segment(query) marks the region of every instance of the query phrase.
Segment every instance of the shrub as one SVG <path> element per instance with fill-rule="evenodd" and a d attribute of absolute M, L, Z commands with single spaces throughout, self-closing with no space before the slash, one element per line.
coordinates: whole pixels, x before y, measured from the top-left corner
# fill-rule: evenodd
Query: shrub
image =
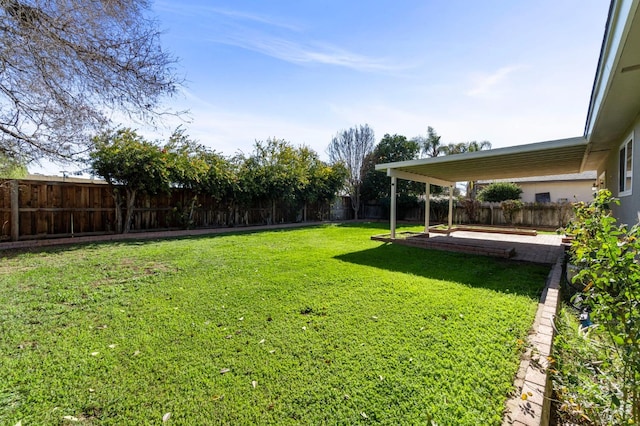
<path fill-rule="evenodd" d="M 514 221 L 515 214 L 523 208 L 524 204 L 519 200 L 515 200 L 506 200 L 501 203 L 501 206 L 506 222 L 511 225 Z"/>
<path fill-rule="evenodd" d="M 436 222 L 443 222 L 447 221 L 448 217 L 449 207 L 449 201 L 448 197 L 435 197 L 430 199 L 430 217 Z M 454 208 L 457 202 L 454 199 Z"/>
<path fill-rule="evenodd" d="M 460 204 L 466 213 L 470 223 L 478 223 L 478 218 L 480 211 L 480 202 L 472 198 L 468 198 L 461 201 Z"/>
<path fill-rule="evenodd" d="M 516 200 L 520 199 L 523 190 L 516 184 L 508 182 L 493 182 L 478 193 L 478 200 L 489 202 L 500 202 L 508 200 Z"/>
<path fill-rule="evenodd" d="M 624 423 L 640 424 L 640 264 L 637 258 L 640 248 L 640 223 L 629 229 L 624 225 L 617 225 L 616 220 L 611 214 L 609 207 L 612 203 L 618 203 L 609 190 L 601 190 L 590 204 L 581 202 L 575 205 L 575 219 L 570 222 L 565 233 L 574 235 L 571 250 L 571 260 L 581 268 L 572 281 L 586 284 L 581 294 L 582 303 L 590 308 L 593 321 L 605 329 L 610 339 L 610 343 L 621 360 L 623 381 L 619 384 L 621 391 L 619 396 L 612 397 L 611 410 L 622 410 Z"/>

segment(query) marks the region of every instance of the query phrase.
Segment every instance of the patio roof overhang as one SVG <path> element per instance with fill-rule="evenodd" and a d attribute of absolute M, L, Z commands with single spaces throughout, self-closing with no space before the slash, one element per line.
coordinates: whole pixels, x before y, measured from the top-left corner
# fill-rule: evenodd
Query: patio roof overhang
<path fill-rule="evenodd" d="M 587 140 L 583 137 L 577 137 L 503 148 L 409 161 L 379 164 L 374 167 L 379 171 L 386 171 L 388 176 L 444 186 L 449 186 L 457 182 L 493 179 L 502 179 L 577 173 L 587 170 L 593 164 L 590 160 Z"/>
<path fill-rule="evenodd" d="M 397 178 L 426 183 L 425 234 L 429 233 L 429 184 L 453 187 L 456 182 L 463 182 L 492 179 L 502 179 L 577 173 L 595 168 L 597 154 L 591 155 L 590 146 L 584 136 L 575 138 L 563 139 L 490 150 L 416 160 L 381 164 L 374 166 L 377 171 L 385 171 L 391 178 L 391 199 L 390 214 L 391 238 L 395 240 L 396 218 L 396 182 Z M 449 190 L 449 204 L 448 227 L 452 228 L 453 190 Z"/>

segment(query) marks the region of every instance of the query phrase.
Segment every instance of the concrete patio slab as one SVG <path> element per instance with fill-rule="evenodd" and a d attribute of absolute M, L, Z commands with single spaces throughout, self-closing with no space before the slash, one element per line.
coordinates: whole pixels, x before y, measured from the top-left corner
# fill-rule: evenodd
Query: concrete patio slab
<path fill-rule="evenodd" d="M 457 231 L 448 235 L 435 233 L 425 234 L 418 234 L 392 239 L 388 236 L 376 236 L 371 239 L 424 248 L 483 255 L 495 257 L 507 258 L 518 261 L 547 264 L 554 264 L 563 253 L 562 236 L 547 234 L 533 236 L 463 231 Z"/>

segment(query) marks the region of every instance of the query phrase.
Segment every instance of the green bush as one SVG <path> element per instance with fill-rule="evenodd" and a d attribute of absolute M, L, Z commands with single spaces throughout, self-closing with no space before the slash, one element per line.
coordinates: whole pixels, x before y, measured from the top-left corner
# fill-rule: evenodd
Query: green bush
<path fill-rule="evenodd" d="M 590 204 L 581 202 L 575 205 L 575 219 L 570 222 L 565 232 L 574 236 L 571 248 L 571 261 L 581 269 L 572 281 L 583 283 L 585 286 L 580 296 L 582 303 L 590 309 L 592 320 L 605 330 L 610 340 L 609 344 L 620 358 L 622 382 L 618 384 L 621 390 L 620 396 L 612 395 L 610 410 L 622 412 L 622 423 L 640 424 L 640 264 L 637 257 L 640 250 L 640 223 L 629 229 L 624 225 L 618 226 L 608 207 L 613 203 L 618 203 L 609 190 L 601 190 Z M 603 374 L 612 374 L 606 371 L 603 367 Z"/>
<path fill-rule="evenodd" d="M 478 193 L 478 200 L 489 202 L 500 202 L 508 200 L 516 200 L 520 199 L 523 190 L 516 184 L 508 182 L 493 182 Z"/>
<path fill-rule="evenodd" d="M 446 222 L 448 219 L 449 205 L 449 201 L 448 197 L 435 197 L 430 199 L 430 218 L 435 222 Z M 454 199 L 454 208 L 457 202 Z"/>
<path fill-rule="evenodd" d="M 459 203 L 462 207 L 467 215 L 469 223 L 478 223 L 478 221 L 480 210 L 480 202 L 472 198 L 468 198 L 463 200 Z"/>
<path fill-rule="evenodd" d="M 523 208 L 524 204 L 520 200 L 510 199 L 502 202 L 501 206 L 506 222 L 510 225 L 514 223 L 515 214 Z"/>

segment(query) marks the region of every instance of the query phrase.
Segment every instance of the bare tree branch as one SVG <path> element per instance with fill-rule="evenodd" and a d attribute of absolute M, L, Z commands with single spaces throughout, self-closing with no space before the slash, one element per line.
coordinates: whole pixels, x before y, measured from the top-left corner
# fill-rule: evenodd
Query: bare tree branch
<path fill-rule="evenodd" d="M 106 126 L 114 110 L 144 121 L 153 122 L 162 114 L 158 110 L 164 97 L 175 93 L 181 81 L 177 78 L 172 67 L 176 61 L 160 47 L 159 33 L 156 22 L 146 17 L 148 2 L 144 0 L 103 0 L 83 1 L 61 0 L 0 0 L 0 154 L 25 162 L 46 158 L 69 159 L 85 149 L 91 137 Z"/>
<path fill-rule="evenodd" d="M 360 204 L 360 192 L 364 174 L 363 167 L 366 158 L 373 150 L 375 143 L 375 138 L 373 130 L 367 124 L 339 132 L 333 139 L 328 149 L 329 160 L 332 164 L 341 163 L 345 166 L 348 172 L 348 176 L 346 184 L 346 188 L 350 196 L 356 219 L 358 218 L 358 211 Z"/>

